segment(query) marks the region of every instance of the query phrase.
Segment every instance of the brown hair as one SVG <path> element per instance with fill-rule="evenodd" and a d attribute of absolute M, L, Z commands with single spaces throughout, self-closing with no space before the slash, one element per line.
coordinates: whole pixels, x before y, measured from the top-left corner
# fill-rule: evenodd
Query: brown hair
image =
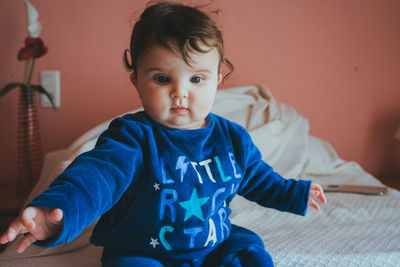
<path fill-rule="evenodd" d="M 189 53 L 195 51 L 205 53 L 209 51 L 201 49 L 200 45 L 203 44 L 208 47 L 217 49 L 220 57 L 220 64 L 223 63 L 229 70 L 224 79 L 230 76 L 234 68 L 231 62 L 224 57 L 224 47 L 222 35 L 215 23 L 210 17 L 195 7 L 190 7 L 174 2 L 161 2 L 147 7 L 142 14 L 134 26 L 131 37 L 130 44 L 130 50 L 131 64 L 128 60 L 128 49 L 125 50 L 124 57 L 124 62 L 127 69 L 134 72 L 136 76 L 138 63 L 148 48 L 155 44 L 159 44 L 164 47 L 174 52 L 174 48 L 178 48 L 185 62 L 190 65 L 189 61 L 191 60 Z"/>

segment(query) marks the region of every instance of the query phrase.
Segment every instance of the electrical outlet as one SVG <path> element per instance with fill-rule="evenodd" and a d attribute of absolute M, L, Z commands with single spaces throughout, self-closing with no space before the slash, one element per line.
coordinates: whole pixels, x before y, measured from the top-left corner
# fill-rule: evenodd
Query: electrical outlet
<path fill-rule="evenodd" d="M 51 96 L 56 107 L 60 107 L 60 72 L 58 71 L 41 71 L 40 74 L 40 82 L 41 84 Z M 41 106 L 44 107 L 52 107 L 51 103 L 45 94 L 41 94 Z"/>

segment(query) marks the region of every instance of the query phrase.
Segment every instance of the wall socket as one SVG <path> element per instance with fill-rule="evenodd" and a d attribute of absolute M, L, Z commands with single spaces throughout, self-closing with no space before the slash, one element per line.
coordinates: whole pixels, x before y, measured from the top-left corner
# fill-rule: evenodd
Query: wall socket
<path fill-rule="evenodd" d="M 40 82 L 41 84 L 51 96 L 56 107 L 60 107 L 60 72 L 58 71 L 41 71 L 40 74 Z M 51 103 L 45 94 L 41 94 L 41 106 L 43 107 L 47 107 L 51 108 L 52 107 Z"/>

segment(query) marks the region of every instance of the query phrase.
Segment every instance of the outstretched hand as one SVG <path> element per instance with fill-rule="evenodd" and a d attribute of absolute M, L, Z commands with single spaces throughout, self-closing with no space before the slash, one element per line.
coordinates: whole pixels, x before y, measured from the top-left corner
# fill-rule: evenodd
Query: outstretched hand
<path fill-rule="evenodd" d="M 319 205 L 316 201 L 316 199 L 320 200 L 322 204 L 327 204 L 327 200 L 323 190 L 321 186 L 318 184 L 312 183 L 311 186 L 310 195 L 308 205 L 309 205 L 315 209 L 318 210 L 320 210 L 320 206 Z"/>
<path fill-rule="evenodd" d="M 44 240 L 56 237 L 61 232 L 63 220 L 63 213 L 61 209 L 54 209 L 43 207 L 29 207 L 24 209 L 16 219 L 12 222 L 7 230 L 0 238 L 0 243 L 5 244 L 16 239 L 17 236 L 21 234 L 26 234 L 19 244 L 16 252 L 21 253 L 34 242 L 38 240 Z"/>

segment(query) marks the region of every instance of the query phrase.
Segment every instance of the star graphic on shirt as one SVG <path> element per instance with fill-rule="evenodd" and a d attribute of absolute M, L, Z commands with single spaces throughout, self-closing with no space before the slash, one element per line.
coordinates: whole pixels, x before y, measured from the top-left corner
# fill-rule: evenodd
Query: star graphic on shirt
<path fill-rule="evenodd" d="M 179 203 L 182 207 L 186 209 L 186 211 L 184 221 L 185 221 L 191 217 L 191 216 L 195 216 L 204 222 L 204 218 L 203 213 L 201 207 L 202 206 L 208 201 L 209 197 L 199 198 L 198 195 L 196 187 L 195 189 L 194 187 L 190 200 L 181 202 Z"/>
<path fill-rule="evenodd" d="M 154 249 L 157 245 L 159 245 L 158 239 L 156 237 L 155 239 L 151 237 L 151 242 L 149 244 L 153 246 Z"/>
<path fill-rule="evenodd" d="M 160 184 L 156 183 L 155 182 L 153 186 L 156 191 L 160 190 Z"/>

